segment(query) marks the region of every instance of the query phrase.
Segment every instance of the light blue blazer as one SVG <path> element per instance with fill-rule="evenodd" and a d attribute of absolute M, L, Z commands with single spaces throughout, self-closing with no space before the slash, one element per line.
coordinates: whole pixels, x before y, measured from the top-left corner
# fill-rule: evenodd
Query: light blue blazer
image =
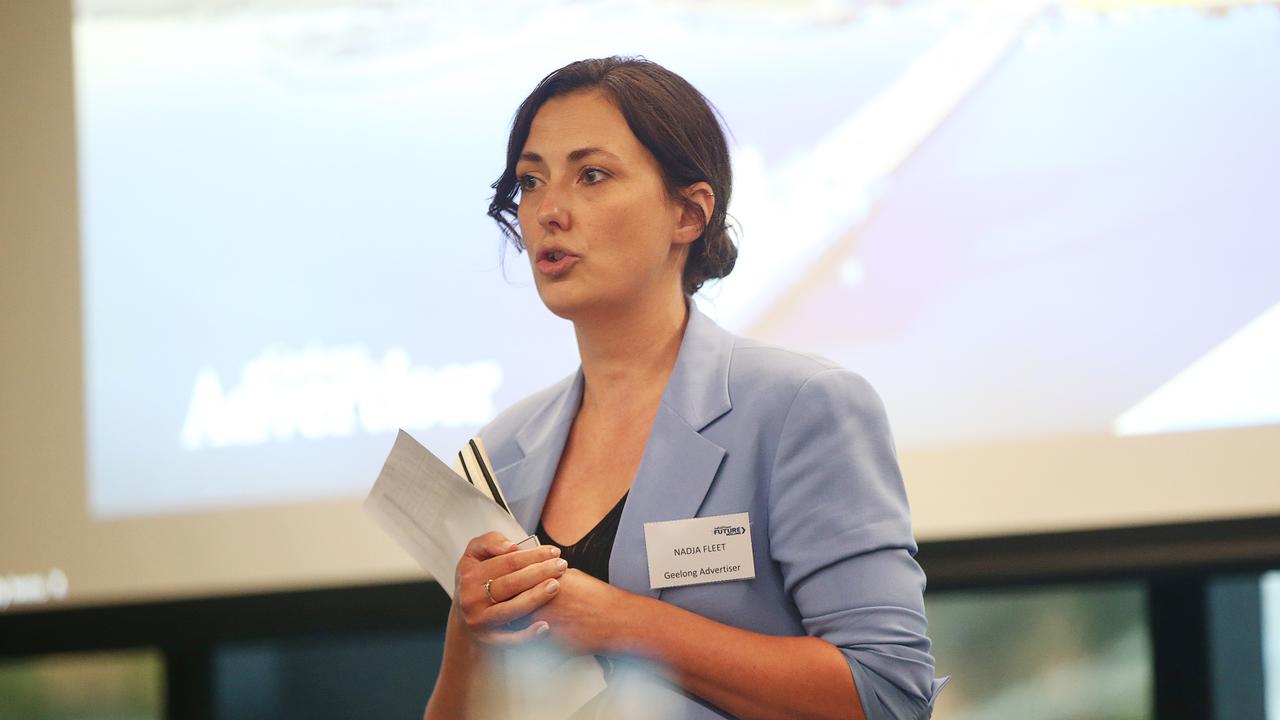
<path fill-rule="evenodd" d="M 660 599 L 722 623 L 770 635 L 819 637 L 838 647 L 847 659 L 868 720 L 928 718 L 937 689 L 923 606 L 924 574 L 916 562 L 907 501 L 884 408 L 864 379 L 826 360 L 773 347 L 729 334 L 691 305 L 686 331 L 620 522 L 609 565 L 610 583 L 627 591 Z M 582 371 L 513 405 L 480 432 L 514 514 L 524 528 L 536 527 L 582 395 Z M 755 579 L 650 590 L 643 524 L 747 511 L 755 561 Z M 681 695 L 682 718 L 721 718 L 730 716 L 698 698 Z"/>

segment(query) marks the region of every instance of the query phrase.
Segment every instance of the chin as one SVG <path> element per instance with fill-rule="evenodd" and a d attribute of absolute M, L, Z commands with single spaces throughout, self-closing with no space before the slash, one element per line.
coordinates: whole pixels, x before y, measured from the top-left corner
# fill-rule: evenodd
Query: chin
<path fill-rule="evenodd" d="M 537 287 L 540 298 L 549 311 L 561 318 L 572 321 L 581 314 L 584 308 L 589 308 L 592 303 L 591 299 L 578 292 L 573 288 L 567 287 L 567 283 L 539 283 Z"/>
<path fill-rule="evenodd" d="M 616 294 L 608 294 L 592 291 L 580 284 L 560 281 L 540 284 L 537 287 L 540 298 L 549 311 L 561 318 L 574 322 L 599 313 L 603 310 L 607 313 L 609 307 L 625 301 Z"/>

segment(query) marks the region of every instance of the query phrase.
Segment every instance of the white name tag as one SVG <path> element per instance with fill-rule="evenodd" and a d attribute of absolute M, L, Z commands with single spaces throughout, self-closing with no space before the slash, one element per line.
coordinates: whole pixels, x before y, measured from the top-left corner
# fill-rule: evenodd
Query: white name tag
<path fill-rule="evenodd" d="M 682 520 L 645 523 L 644 527 L 651 589 L 695 584 L 754 578 L 754 562 L 748 512 Z"/>

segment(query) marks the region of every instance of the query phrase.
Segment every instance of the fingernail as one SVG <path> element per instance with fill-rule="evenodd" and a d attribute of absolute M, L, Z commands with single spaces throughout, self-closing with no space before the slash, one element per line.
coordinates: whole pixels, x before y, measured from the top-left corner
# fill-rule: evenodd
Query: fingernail
<path fill-rule="evenodd" d="M 568 562 L 562 558 L 556 561 L 555 566 L 558 570 L 562 571 L 568 568 Z"/>
<path fill-rule="evenodd" d="M 552 579 L 548 584 L 545 591 L 549 594 L 555 594 L 558 590 L 560 585 L 558 581 Z"/>
<path fill-rule="evenodd" d="M 561 551 L 559 547 L 553 546 L 548 546 L 548 550 L 551 557 L 555 557 L 560 555 Z"/>
<path fill-rule="evenodd" d="M 535 631 L 535 636 L 540 636 L 544 634 L 549 631 L 549 624 L 541 621 Z"/>

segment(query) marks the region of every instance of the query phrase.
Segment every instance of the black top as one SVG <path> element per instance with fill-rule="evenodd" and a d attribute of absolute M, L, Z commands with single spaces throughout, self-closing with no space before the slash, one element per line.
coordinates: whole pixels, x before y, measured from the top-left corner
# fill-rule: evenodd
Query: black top
<path fill-rule="evenodd" d="M 536 531 L 536 536 L 542 544 L 552 545 L 561 549 L 561 557 L 567 561 L 570 568 L 575 568 L 607 583 L 609 582 L 609 561 L 628 492 L 618 502 L 600 521 L 577 542 L 572 545 L 566 546 L 557 542 L 548 535 L 540 519 Z"/>

